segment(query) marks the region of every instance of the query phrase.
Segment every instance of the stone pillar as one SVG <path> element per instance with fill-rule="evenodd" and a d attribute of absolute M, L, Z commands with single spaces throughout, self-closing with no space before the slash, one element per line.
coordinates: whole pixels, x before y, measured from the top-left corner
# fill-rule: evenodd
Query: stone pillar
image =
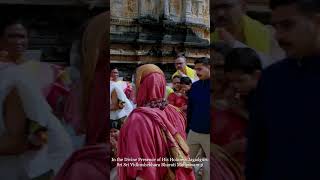
<path fill-rule="evenodd" d="M 203 16 L 203 9 L 204 11 L 203 7 L 204 9 L 203 4 L 204 4 L 203 0 L 197 0 L 197 16 L 202 18 Z"/>
<path fill-rule="evenodd" d="M 139 0 L 139 6 L 140 16 L 144 16 L 148 15 L 155 18 L 158 18 L 159 12 L 160 1 L 158 0 Z"/>
<path fill-rule="evenodd" d="M 135 17 L 137 16 L 139 12 L 138 13 L 137 2 L 138 4 L 137 0 L 127 0 L 126 16 L 127 17 Z"/>
<path fill-rule="evenodd" d="M 191 17 L 192 15 L 192 0 L 185 0 L 185 3 L 186 7 L 185 5 L 186 9 L 186 17 Z"/>
<path fill-rule="evenodd" d="M 112 0 L 111 3 L 111 8 L 112 6 L 111 11 L 111 16 L 117 17 L 121 17 L 122 16 L 123 8 L 122 4 L 123 4 L 121 0 Z"/>
<path fill-rule="evenodd" d="M 174 13 L 174 8 L 172 0 L 169 0 L 169 15 L 172 16 L 176 13 Z"/>
<path fill-rule="evenodd" d="M 148 1 L 148 13 L 149 15 L 154 17 L 156 15 L 157 9 L 155 8 L 158 8 L 154 5 L 158 2 L 154 2 L 157 0 L 145 0 Z"/>
<path fill-rule="evenodd" d="M 143 2 L 144 4 L 143 0 L 138 0 L 138 16 L 143 16 Z"/>
<path fill-rule="evenodd" d="M 169 6 L 170 0 L 165 0 L 163 1 L 164 5 L 164 15 L 165 17 L 169 17 L 170 15 Z"/>

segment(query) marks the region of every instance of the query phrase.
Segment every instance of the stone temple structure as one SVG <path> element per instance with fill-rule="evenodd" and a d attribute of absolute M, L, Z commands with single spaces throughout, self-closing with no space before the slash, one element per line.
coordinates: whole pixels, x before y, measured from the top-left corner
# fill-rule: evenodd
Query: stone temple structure
<path fill-rule="evenodd" d="M 194 59 L 202 57 L 210 57 L 209 47 L 210 39 L 210 25 L 209 0 L 110 0 L 111 19 L 110 32 L 111 48 L 110 46 L 111 63 L 115 64 L 123 74 L 120 75 L 130 80 L 131 75 L 138 63 L 153 63 L 158 65 L 165 71 L 168 80 L 174 69 L 174 57 L 179 53 L 184 53 L 187 58 L 188 63 L 192 66 Z"/>
<path fill-rule="evenodd" d="M 0 0 L 0 21 L 8 17 L 14 16 L 19 18 L 28 26 L 29 36 L 29 48 L 26 53 L 26 59 L 30 59 L 58 64 L 64 66 L 70 65 L 72 57 L 72 44 L 81 38 L 81 30 L 87 20 L 96 15 L 107 10 L 109 8 L 109 4 L 108 0 Z"/>

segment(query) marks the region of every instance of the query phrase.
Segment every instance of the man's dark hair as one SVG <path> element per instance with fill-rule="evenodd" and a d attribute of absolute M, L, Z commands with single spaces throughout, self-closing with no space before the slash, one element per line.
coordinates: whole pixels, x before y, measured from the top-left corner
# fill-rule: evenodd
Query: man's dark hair
<path fill-rule="evenodd" d="M 226 56 L 225 60 L 224 69 L 225 72 L 237 71 L 238 70 L 243 72 L 247 74 L 251 74 L 258 70 L 261 70 L 262 68 L 261 62 L 259 57 L 255 51 L 249 48 L 235 48 Z"/>
<path fill-rule="evenodd" d="M 180 84 L 189 85 L 193 84 L 192 83 L 192 80 L 188 77 L 181 77 L 180 80 Z"/>
<path fill-rule="evenodd" d="M 224 43 L 218 42 L 217 43 L 213 43 L 211 44 L 211 48 L 215 51 L 221 54 L 225 57 L 232 49 L 233 48 L 228 45 L 229 44 Z"/>
<path fill-rule="evenodd" d="M 311 13 L 315 13 L 320 12 L 320 1 L 318 0 L 270 0 L 270 7 L 272 10 L 278 7 L 291 5 L 296 4 L 298 7 L 302 12 L 310 14 Z"/>
<path fill-rule="evenodd" d="M 0 36 L 3 36 L 6 28 L 11 25 L 17 24 L 21 24 L 22 25 L 27 29 L 27 27 L 25 23 L 24 24 L 23 20 L 17 17 L 3 17 L 5 18 L 1 18 L 0 21 Z"/>
<path fill-rule="evenodd" d="M 204 65 L 209 66 L 210 64 L 210 59 L 206 57 L 201 57 L 203 58 L 196 59 L 196 62 L 195 60 L 194 64 L 198 64 L 202 63 Z"/>
<path fill-rule="evenodd" d="M 182 58 L 186 59 L 185 54 L 186 53 L 178 53 L 176 57 L 176 59 L 181 58 Z"/>
<path fill-rule="evenodd" d="M 110 67 L 110 72 L 115 69 L 118 69 L 118 67 L 113 64 L 111 64 Z"/>
<path fill-rule="evenodd" d="M 176 78 L 182 79 L 181 78 L 181 76 L 180 75 L 176 75 L 172 77 L 172 80 Z"/>

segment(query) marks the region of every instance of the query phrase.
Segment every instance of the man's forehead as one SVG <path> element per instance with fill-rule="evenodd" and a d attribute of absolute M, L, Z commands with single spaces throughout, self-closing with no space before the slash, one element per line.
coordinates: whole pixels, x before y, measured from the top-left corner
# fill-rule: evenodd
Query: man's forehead
<path fill-rule="evenodd" d="M 297 16 L 301 16 L 302 14 L 298 9 L 298 7 L 297 6 L 293 4 L 293 5 L 284 6 L 280 6 L 272 11 L 272 15 L 271 22 L 273 24 L 278 24 L 279 22 L 286 21 L 292 19 Z"/>
<path fill-rule="evenodd" d="M 229 79 L 234 79 L 232 80 L 236 79 L 239 79 L 244 78 L 242 77 L 246 75 L 243 71 L 239 70 L 231 70 L 233 71 L 225 72 L 226 77 Z"/>
<path fill-rule="evenodd" d="M 206 66 L 202 63 L 197 63 L 196 65 L 195 63 L 195 68 L 202 68 Z"/>
<path fill-rule="evenodd" d="M 7 29 L 4 29 L 8 32 L 12 31 L 21 32 L 26 32 L 26 30 L 24 26 L 20 24 L 15 24 L 11 25 L 5 28 Z"/>
<path fill-rule="evenodd" d="M 177 63 L 181 63 L 185 62 L 185 59 L 182 57 L 178 57 L 180 58 L 177 58 L 175 62 Z"/>

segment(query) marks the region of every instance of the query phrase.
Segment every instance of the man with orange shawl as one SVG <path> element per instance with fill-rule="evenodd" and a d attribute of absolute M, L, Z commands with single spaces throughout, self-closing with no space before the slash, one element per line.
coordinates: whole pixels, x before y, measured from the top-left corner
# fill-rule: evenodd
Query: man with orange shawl
<path fill-rule="evenodd" d="M 131 160 L 136 166 L 122 167 L 118 167 L 118 174 L 119 180 L 129 180 L 133 179 L 154 180 L 170 179 L 189 180 L 195 179 L 192 168 L 187 160 L 189 153 L 189 148 L 186 143 L 186 120 L 176 107 L 168 104 L 165 99 L 166 82 L 164 74 L 160 68 L 152 64 L 147 64 L 137 68 L 136 81 L 136 94 L 137 108 L 131 113 L 120 131 L 118 147 L 118 158 L 145 159 L 172 158 L 182 160 L 186 165 L 179 167 L 166 167 L 160 162 L 146 162 L 151 166 L 141 166 L 136 164 L 143 164 L 139 161 Z M 173 162 L 162 162 L 168 164 Z M 163 165 L 156 167 L 156 164 Z"/>

